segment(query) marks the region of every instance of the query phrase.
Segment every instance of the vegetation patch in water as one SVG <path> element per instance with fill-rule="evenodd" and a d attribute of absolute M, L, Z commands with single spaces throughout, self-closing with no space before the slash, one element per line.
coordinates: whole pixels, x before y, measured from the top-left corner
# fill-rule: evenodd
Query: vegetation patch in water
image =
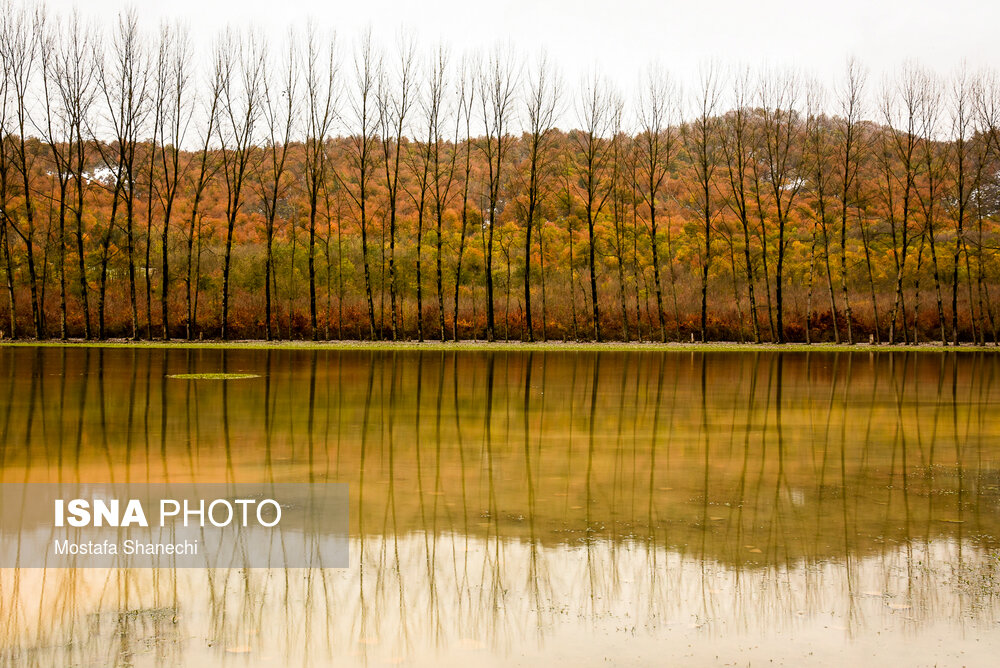
<path fill-rule="evenodd" d="M 231 380 L 255 378 L 259 377 L 259 374 L 241 373 L 189 373 L 187 374 L 169 374 L 168 378 L 191 380 Z"/>

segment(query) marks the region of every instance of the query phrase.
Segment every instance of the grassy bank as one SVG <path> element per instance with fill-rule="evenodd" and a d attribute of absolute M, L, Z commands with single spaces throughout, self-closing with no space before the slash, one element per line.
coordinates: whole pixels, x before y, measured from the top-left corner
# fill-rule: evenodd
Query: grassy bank
<path fill-rule="evenodd" d="M 914 345 L 814 343 L 763 344 L 725 342 L 694 343 L 586 342 L 491 342 L 470 340 L 455 342 L 428 341 L 422 342 L 408 341 L 398 342 L 376 341 L 268 341 L 261 340 L 223 341 L 133 341 L 125 339 L 112 339 L 100 341 L 70 340 L 66 341 L 44 341 L 24 340 L 0 342 L 0 346 L 13 347 L 71 347 L 160 349 L 164 348 L 225 349 L 347 350 L 453 351 L 457 350 L 530 351 L 630 351 L 687 353 L 698 352 L 744 352 L 767 351 L 802 352 L 966 352 L 1000 353 L 1000 347 L 968 344 L 943 346 L 939 342 Z"/>

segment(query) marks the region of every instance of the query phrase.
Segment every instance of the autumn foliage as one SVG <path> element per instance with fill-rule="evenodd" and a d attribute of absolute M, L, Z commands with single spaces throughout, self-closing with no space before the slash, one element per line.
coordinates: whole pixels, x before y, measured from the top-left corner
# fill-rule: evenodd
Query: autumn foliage
<path fill-rule="evenodd" d="M 173 27 L 149 35 L 131 13 L 100 34 L 78 19 L 7 5 L 3 6 L 0 153 L 0 311 L 4 336 L 49 338 L 530 339 L 949 342 L 995 342 L 1000 208 L 1000 92 L 990 74 L 959 74 L 943 81 L 913 66 L 880 88 L 867 85 L 862 68 L 851 62 L 844 81 L 830 92 L 794 73 L 704 70 L 698 87 L 682 95 L 666 74 L 653 69 L 630 101 L 597 75 L 568 88 L 545 60 L 525 63 L 504 50 L 458 58 L 442 48 L 423 55 L 410 42 L 382 50 L 366 35 L 344 49 L 313 27 L 299 33 L 292 46 L 268 45 L 258 35 L 229 33 L 220 37 L 208 64 L 197 62 L 185 31 Z M 556 128 L 563 117 L 577 119 L 571 131 Z"/>

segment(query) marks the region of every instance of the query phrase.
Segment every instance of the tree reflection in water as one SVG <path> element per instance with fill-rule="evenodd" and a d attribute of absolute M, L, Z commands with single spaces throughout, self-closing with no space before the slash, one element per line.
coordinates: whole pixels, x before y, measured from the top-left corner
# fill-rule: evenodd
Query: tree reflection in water
<path fill-rule="evenodd" d="M 996 655 L 1000 528 L 1000 396 L 997 357 L 981 353 L 715 353 L 288 350 L 4 348 L 0 350 L 0 474 L 2 481 L 348 482 L 351 490 L 351 568 L 343 570 L 10 570 L 0 571 L 0 656 L 5 665 L 247 665 L 409 662 L 430 664 L 503 661 L 698 660 L 823 657 L 878 664 L 880 655 L 925 660 Z M 256 373 L 259 378 L 230 381 L 178 380 L 167 375 L 216 371 Z"/>

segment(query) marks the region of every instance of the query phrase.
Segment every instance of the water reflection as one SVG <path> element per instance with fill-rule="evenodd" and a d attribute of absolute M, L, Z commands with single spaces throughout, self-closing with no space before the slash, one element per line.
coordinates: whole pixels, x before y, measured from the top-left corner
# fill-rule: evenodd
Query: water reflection
<path fill-rule="evenodd" d="M 0 660 L 9 665 L 247 665 L 410 662 L 436 664 L 619 660 L 718 663 L 727 658 L 883 662 L 887 653 L 900 660 L 974 663 L 997 652 L 1000 515 L 1000 388 L 996 387 L 997 357 L 981 353 L 622 353 L 0 348 L 0 480 L 7 482 L 76 481 L 126 482 L 331 481 L 351 483 L 351 565 L 350 570 L 0 571 Z M 172 379 L 168 375 L 217 371 L 256 373 L 260 378 L 224 382 Z"/>

